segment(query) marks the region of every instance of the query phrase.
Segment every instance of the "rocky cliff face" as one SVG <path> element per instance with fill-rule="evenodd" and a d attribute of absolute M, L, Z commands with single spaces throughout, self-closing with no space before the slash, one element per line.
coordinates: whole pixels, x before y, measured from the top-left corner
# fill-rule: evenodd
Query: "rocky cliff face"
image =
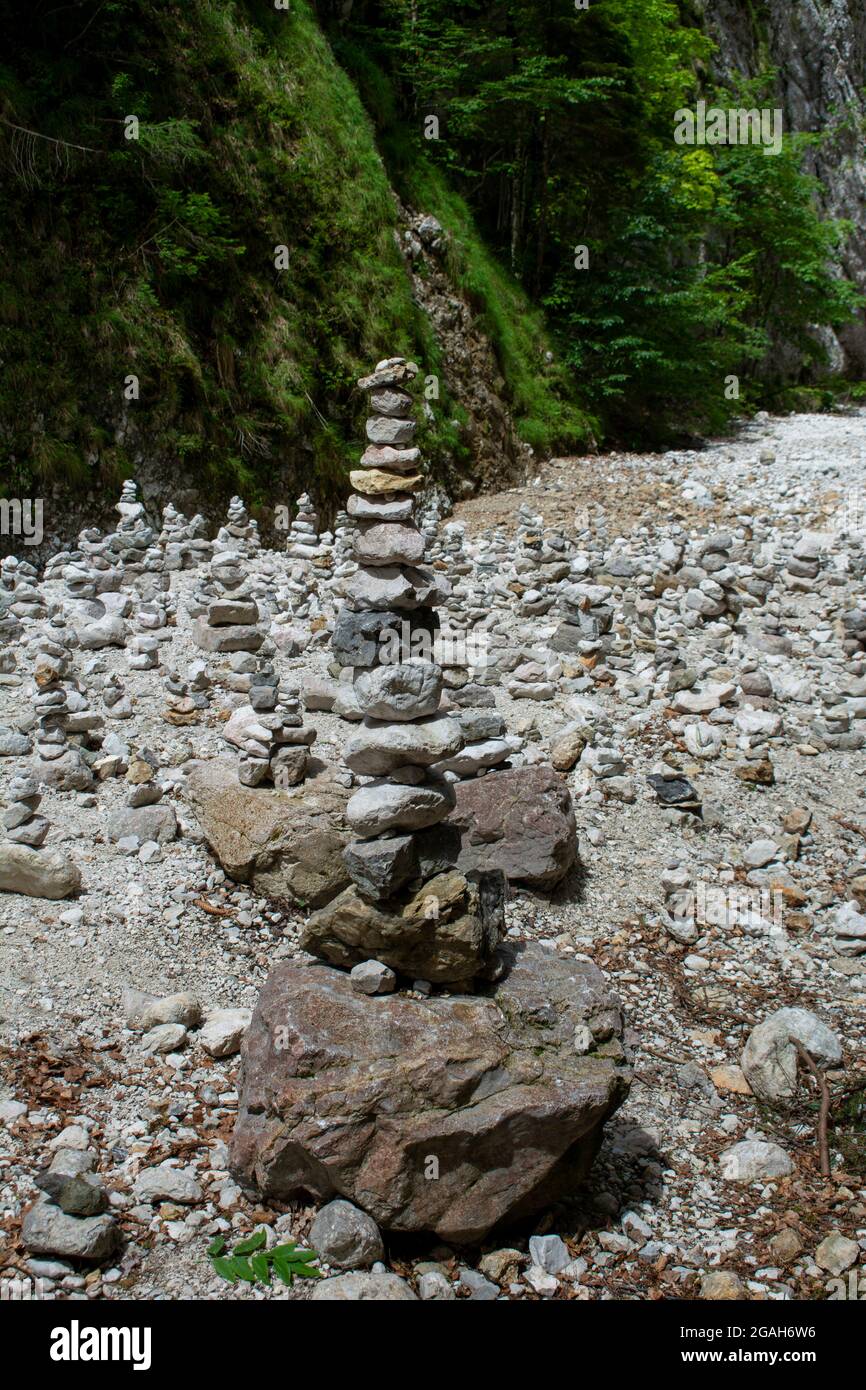
<path fill-rule="evenodd" d="M 400 206 L 400 246 L 412 283 L 413 298 L 430 319 L 442 356 L 452 394 L 465 412 L 465 434 L 472 450 L 472 476 L 456 480 L 456 495 L 467 495 L 485 487 L 510 485 L 523 475 L 531 455 L 518 438 L 506 400 L 507 392 L 491 338 L 485 333 L 478 316 L 454 282 L 447 270 L 447 234 L 434 217 Z"/>
<path fill-rule="evenodd" d="M 696 0 L 706 30 L 718 45 L 715 75 L 722 80 L 736 72 L 754 75 L 769 66 L 777 70 L 777 97 L 787 131 L 835 131 L 832 139 L 810 155 L 811 170 L 821 181 L 823 209 L 832 217 L 850 219 L 856 228 L 844 250 L 840 266 L 846 277 L 866 288 L 866 149 L 863 134 L 866 111 L 866 6 L 862 0 Z M 836 364 L 852 374 L 866 373 L 866 323 L 863 316 L 838 334 L 842 351 Z"/>

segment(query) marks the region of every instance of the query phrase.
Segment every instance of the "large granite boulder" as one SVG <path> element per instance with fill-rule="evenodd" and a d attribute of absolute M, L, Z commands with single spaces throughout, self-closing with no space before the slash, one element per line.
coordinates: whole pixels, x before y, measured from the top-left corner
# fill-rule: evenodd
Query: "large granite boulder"
<path fill-rule="evenodd" d="M 373 997 L 355 994 L 347 974 L 320 963 L 281 963 L 266 980 L 243 1044 L 239 1112 L 231 1147 L 231 1168 L 240 1181 L 266 1198 L 288 1200 L 302 1194 L 324 1202 L 340 1195 L 368 1212 L 382 1228 L 394 1231 L 430 1231 L 457 1243 L 475 1242 L 500 1223 L 529 1215 L 572 1191 L 587 1173 L 600 1141 L 602 1125 L 626 1097 L 629 1074 L 622 1061 L 621 1013 L 599 970 L 590 963 L 567 961 L 534 945 L 509 954 L 510 971 L 482 996 L 416 998 L 404 993 Z"/>
<path fill-rule="evenodd" d="M 485 777 L 456 783 L 456 806 L 448 821 L 461 831 L 461 850 L 457 866 L 464 871 L 499 868 L 508 880 L 547 890 L 553 888 L 577 862 L 577 834 L 572 800 L 566 783 L 553 769 L 543 764 L 489 773 Z"/>
<path fill-rule="evenodd" d="M 408 977 L 469 988 L 474 977 L 490 969 L 496 949 L 504 933 L 504 881 L 501 874 L 476 875 L 473 881 L 456 871 L 441 873 L 413 892 L 375 904 L 366 900 L 354 884 L 308 919 L 301 936 L 301 947 L 335 965 L 349 968 L 372 958 Z"/>
<path fill-rule="evenodd" d="M 297 788 L 280 789 L 246 788 L 239 783 L 235 765 L 223 759 L 194 765 L 187 778 L 187 797 L 210 847 L 229 876 L 237 881 L 250 882 L 260 894 L 318 907 L 330 901 L 350 882 L 341 854 L 349 839 L 345 827 L 346 791 L 335 783 L 309 780 Z"/>

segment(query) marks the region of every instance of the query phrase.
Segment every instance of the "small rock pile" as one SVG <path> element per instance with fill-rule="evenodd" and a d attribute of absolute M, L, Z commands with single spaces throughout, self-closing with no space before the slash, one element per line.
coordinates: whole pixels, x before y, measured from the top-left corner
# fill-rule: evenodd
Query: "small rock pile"
<path fill-rule="evenodd" d="M 161 845 L 172 841 L 177 834 L 177 818 L 171 806 L 163 803 L 163 790 L 158 781 L 159 761 L 153 752 L 143 749 L 130 761 L 125 778 L 128 788 L 125 807 L 113 814 L 109 820 L 108 839 L 116 845 L 121 853 L 138 855 L 142 862 L 148 863 L 161 858 Z"/>
<path fill-rule="evenodd" d="M 144 506 L 138 499 L 136 483 L 132 480 L 126 480 L 123 485 L 121 496 L 115 508 L 121 518 L 114 532 L 108 538 L 108 553 L 114 555 L 125 573 L 133 574 L 143 570 L 145 553 L 154 541 L 153 532 L 146 520 Z"/>
<path fill-rule="evenodd" d="M 101 1177 L 95 1171 L 97 1155 L 88 1132 L 81 1124 L 70 1124 L 51 1143 L 51 1161 L 35 1178 L 43 1194 L 26 1214 L 22 1229 L 22 1238 L 27 1249 L 34 1255 L 61 1257 L 95 1264 L 106 1260 L 116 1249 L 120 1240 L 120 1231 L 113 1216 L 108 1212 L 109 1196 Z"/>
<path fill-rule="evenodd" d="M 0 616 L 6 607 L 2 600 L 4 595 L 9 596 L 8 611 L 16 618 L 38 619 L 44 617 L 46 612 L 46 604 L 38 586 L 38 573 L 34 566 L 13 556 L 5 556 L 0 564 Z"/>
<path fill-rule="evenodd" d="M 36 737 L 39 762 L 38 774 L 41 781 L 62 790 L 87 791 L 92 785 L 92 775 L 79 750 L 68 743 L 67 730 L 70 713 L 70 695 L 63 681 L 70 671 L 71 652 L 65 644 L 66 632 L 59 613 L 53 612 L 54 621 L 37 641 L 37 653 L 33 671 L 36 688 L 34 709 L 39 725 Z"/>
<path fill-rule="evenodd" d="M 207 524 L 203 516 L 197 514 L 190 520 L 169 501 L 163 512 L 163 526 L 157 544 L 162 554 L 162 567 L 165 572 L 174 572 L 194 568 L 210 556 L 212 546 L 205 536 Z"/>
<path fill-rule="evenodd" d="M 32 774 L 13 777 L 9 787 L 11 801 L 3 815 L 3 822 L 7 840 L 37 848 L 43 844 L 48 832 L 48 821 L 35 813 L 42 799 L 38 791 L 38 782 Z"/>
<path fill-rule="evenodd" d="M 278 675 L 271 666 L 261 664 L 250 676 L 248 691 L 249 703 L 236 710 L 226 725 L 225 739 L 240 750 L 238 777 L 241 785 L 255 787 L 267 780 L 279 788 L 295 787 L 306 777 L 309 751 L 316 737 L 316 730 L 303 725 L 298 688 L 281 686 Z"/>
<path fill-rule="evenodd" d="M 48 819 L 36 813 L 42 801 L 37 778 L 28 771 L 12 778 L 8 791 L 9 799 L 2 817 L 6 838 L 0 845 L 0 891 L 23 893 L 39 898 L 62 899 L 80 890 L 81 880 L 78 869 L 62 855 L 42 848 L 49 829 Z"/>
<path fill-rule="evenodd" d="M 257 522 L 250 518 L 242 499 L 236 496 L 229 501 L 226 523 L 221 527 L 213 544 L 213 552 L 214 556 L 223 551 L 239 552 L 244 558 L 253 555 L 260 549 L 261 543 Z"/>
<path fill-rule="evenodd" d="M 287 554 L 293 558 L 310 560 L 319 554 L 320 550 L 318 525 L 319 519 L 309 494 L 305 493 L 297 500 L 297 512 L 291 524 L 286 547 Z"/>

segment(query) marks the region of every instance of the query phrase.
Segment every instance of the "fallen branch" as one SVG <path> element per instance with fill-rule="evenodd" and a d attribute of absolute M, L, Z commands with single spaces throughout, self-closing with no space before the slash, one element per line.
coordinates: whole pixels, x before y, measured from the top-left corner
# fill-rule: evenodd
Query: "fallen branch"
<path fill-rule="evenodd" d="M 825 1074 L 818 1066 L 808 1050 L 798 1041 L 793 1039 L 799 1060 L 808 1068 L 818 1085 L 821 1097 L 817 1132 L 821 1173 L 823 1177 L 830 1177 L 830 1168 L 828 1138 L 828 1121 L 830 1105 L 830 1096 Z"/>
<path fill-rule="evenodd" d="M 233 917 L 235 914 L 232 909 L 215 906 L 201 898 L 194 901 L 194 905 L 210 915 L 216 915 L 222 917 Z"/>

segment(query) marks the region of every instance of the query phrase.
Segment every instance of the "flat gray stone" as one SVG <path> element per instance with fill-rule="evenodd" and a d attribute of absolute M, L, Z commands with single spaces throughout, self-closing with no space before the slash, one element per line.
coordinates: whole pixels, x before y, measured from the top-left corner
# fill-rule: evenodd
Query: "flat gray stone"
<path fill-rule="evenodd" d="M 364 1272 L 353 1272 L 316 1282 L 311 1293 L 311 1301 L 417 1301 L 417 1297 L 408 1284 L 397 1275 L 390 1273 L 377 1274 Z"/>
<path fill-rule="evenodd" d="M 443 685 L 443 673 L 439 666 L 430 661 L 418 660 L 388 665 L 382 665 L 359 673 L 354 684 L 356 698 L 363 713 L 373 719 L 401 721 L 413 720 L 433 715 L 439 709 Z"/>
<path fill-rule="evenodd" d="M 346 818 L 350 828 L 357 836 L 368 837 L 382 835 L 390 831 L 410 831 L 429 827 L 445 819 L 456 803 L 453 786 L 447 782 L 426 782 L 419 785 L 400 785 L 379 779 L 361 788 L 352 795 L 346 806 Z"/>
<path fill-rule="evenodd" d="M 363 524 L 356 537 L 354 551 L 355 558 L 359 563 L 372 566 L 417 565 L 423 561 L 426 547 L 426 538 L 415 526 L 391 521 Z"/>
<path fill-rule="evenodd" d="M 158 1166 L 145 1169 L 139 1173 L 135 1180 L 134 1191 L 136 1197 L 139 1201 L 153 1204 L 164 1201 L 185 1204 L 196 1204 L 203 1199 L 202 1189 L 191 1171 L 163 1164 Z"/>
<path fill-rule="evenodd" d="M 264 634 L 255 627 L 248 625 L 233 625 L 210 627 L 202 617 L 194 621 L 192 635 L 194 643 L 202 650 L 217 653 L 225 653 L 235 651 L 258 651 L 264 640 Z"/>
<path fill-rule="evenodd" d="M 344 744 L 344 762 L 353 772 L 373 776 L 384 776 L 401 767 L 409 765 L 425 768 L 453 756 L 463 746 L 463 736 L 458 722 L 445 715 L 435 715 L 413 722 L 388 722 L 368 719 Z"/>
<path fill-rule="evenodd" d="M 176 837 L 178 828 L 176 815 L 172 807 L 164 803 L 135 807 L 127 807 L 119 808 L 111 813 L 107 829 L 109 841 L 114 843 L 129 837 L 135 837 L 142 843 L 149 841 L 160 843 L 168 843 Z"/>
<path fill-rule="evenodd" d="M 93 1262 L 101 1262 L 114 1252 L 119 1240 L 119 1231 L 112 1217 L 108 1214 L 86 1217 L 69 1216 L 58 1207 L 46 1200 L 39 1200 L 25 1216 L 22 1227 L 22 1239 L 25 1246 L 31 1253 L 38 1255 L 53 1255 Z"/>

